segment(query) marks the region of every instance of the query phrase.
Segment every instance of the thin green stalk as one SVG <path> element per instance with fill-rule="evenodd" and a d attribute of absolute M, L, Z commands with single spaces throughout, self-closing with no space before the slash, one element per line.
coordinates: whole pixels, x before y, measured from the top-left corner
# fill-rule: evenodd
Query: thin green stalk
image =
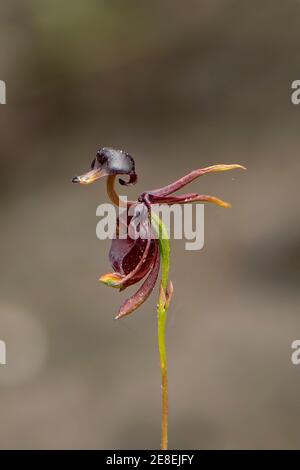
<path fill-rule="evenodd" d="M 157 308 L 158 330 L 158 343 L 160 359 L 162 398 L 161 434 L 161 449 L 165 451 L 168 447 L 168 384 L 167 363 L 166 348 L 165 327 L 171 292 L 169 292 L 168 285 L 170 261 L 170 249 L 169 236 L 166 227 L 158 216 L 152 211 L 151 214 L 151 220 L 158 237 L 161 260 L 161 286 L 159 299 Z"/>

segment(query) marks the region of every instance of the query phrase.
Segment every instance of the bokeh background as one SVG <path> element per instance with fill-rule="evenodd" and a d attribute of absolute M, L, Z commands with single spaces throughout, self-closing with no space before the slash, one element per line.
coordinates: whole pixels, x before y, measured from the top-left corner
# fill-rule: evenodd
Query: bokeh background
<path fill-rule="evenodd" d="M 98 283 L 99 275 L 110 270 L 108 259 L 109 242 L 96 239 L 96 206 L 107 200 L 104 183 L 85 187 L 71 185 L 71 177 L 85 170 L 99 147 L 110 146 L 127 150 L 135 157 L 140 183 L 127 191 L 131 198 L 143 190 L 163 185 L 191 170 L 214 163 L 242 163 L 249 171 L 206 176 L 189 186 L 193 190 L 220 196 L 234 204 L 229 211 L 212 205 L 205 208 L 205 248 L 198 252 L 185 251 L 183 241 L 172 241 L 172 279 L 176 290 L 167 326 L 170 394 L 170 447 L 187 449 L 272 448 L 300 448 L 300 366 L 291 365 L 291 341 L 300 338 L 299 253 L 299 187 L 300 107 L 291 104 L 291 81 L 300 78 L 299 43 L 300 2 L 295 0 L 154 0 L 145 3 L 137 0 L 42 0 L 1 2 L 0 31 L 0 78 L 7 83 L 7 104 L 0 106 L 1 231 L 0 338 L 7 343 L 7 366 L 0 366 L 0 447 L 8 449 L 101 448 L 158 448 L 160 439 L 160 380 L 156 336 L 155 294 L 138 312 L 118 323 L 112 319 L 125 295 Z"/>

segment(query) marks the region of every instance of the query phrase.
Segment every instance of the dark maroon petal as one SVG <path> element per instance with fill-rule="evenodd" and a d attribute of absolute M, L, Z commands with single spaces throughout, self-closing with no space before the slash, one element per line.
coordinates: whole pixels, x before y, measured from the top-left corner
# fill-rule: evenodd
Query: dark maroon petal
<path fill-rule="evenodd" d="M 226 208 L 231 207 L 230 204 L 216 197 L 207 195 L 199 195 L 195 193 L 190 193 L 177 196 L 168 196 L 164 197 L 156 196 L 152 196 L 151 199 L 153 203 L 161 204 L 165 203 L 166 204 L 183 204 L 195 202 L 210 202 Z"/>
<path fill-rule="evenodd" d="M 132 250 L 135 244 L 133 240 L 129 238 L 123 239 L 116 238 L 112 240 L 111 247 L 109 253 L 109 259 L 114 270 L 114 271 L 118 272 L 124 276 L 123 261 L 124 257 Z"/>
<path fill-rule="evenodd" d="M 153 262 L 153 253 L 155 244 L 154 240 L 151 240 L 151 244 L 150 247 L 149 252 L 144 263 L 138 271 L 132 276 L 126 279 L 126 277 L 122 279 L 122 290 L 129 286 L 137 283 L 145 277 L 151 267 L 151 263 Z"/>
<path fill-rule="evenodd" d="M 153 260 L 155 247 L 155 243 L 151 234 L 150 226 L 148 218 L 148 209 L 146 213 L 146 218 L 141 227 L 139 227 L 140 233 L 149 238 L 139 238 L 136 240 L 130 238 L 128 234 L 126 239 L 115 238 L 112 242 L 109 257 L 113 268 L 116 272 L 123 276 L 122 280 L 116 284 L 123 288 L 139 281 L 146 275 Z M 131 223 L 132 217 L 127 217 L 127 227 Z M 118 221 L 118 228 L 120 233 L 120 221 Z"/>
<path fill-rule="evenodd" d="M 199 177 L 205 174 L 215 172 L 221 172 L 239 168 L 241 169 L 245 169 L 245 167 L 241 165 L 237 164 L 217 164 L 202 169 L 198 169 L 193 171 L 174 182 L 164 187 L 160 188 L 147 192 L 150 196 L 152 195 L 163 196 L 167 196 L 179 190 Z"/>
<path fill-rule="evenodd" d="M 131 239 L 122 240 L 118 239 L 112 241 L 112 244 L 110 252 L 110 259 L 114 270 L 124 276 L 130 273 L 135 268 L 145 249 L 147 241 L 139 239 L 135 241 Z M 155 248 L 155 240 L 151 240 L 150 248 L 145 261 L 138 272 L 128 280 L 121 283 L 126 287 L 140 281 L 148 272 L 153 259 Z"/>
<path fill-rule="evenodd" d="M 189 202 L 200 195 L 196 194 L 198 193 L 186 193 L 188 194 L 184 194 L 177 196 L 171 196 L 173 195 L 167 196 L 149 195 L 149 197 L 151 201 L 151 203 L 158 204 L 166 203 L 167 204 L 180 203 Z"/>
<path fill-rule="evenodd" d="M 116 287 L 118 285 L 128 285 L 128 281 L 132 281 L 136 275 L 140 272 L 140 270 L 145 268 L 146 266 L 146 270 L 149 266 L 146 262 L 148 258 L 148 254 L 150 250 L 151 241 L 150 234 L 146 242 L 145 250 L 144 251 L 138 260 L 135 259 L 135 261 L 138 261 L 136 265 L 122 280 L 122 281 L 116 283 Z"/>
<path fill-rule="evenodd" d="M 117 238 L 113 239 L 112 242 L 109 254 L 109 259 L 112 265 L 113 269 L 123 275 L 126 275 L 135 268 L 145 249 L 147 240 L 142 238 L 135 239 L 131 238 L 129 232 L 130 232 L 129 227 L 133 217 L 127 215 L 125 220 L 117 218 Z M 120 238 L 121 234 L 125 234 L 127 238 Z"/>
<path fill-rule="evenodd" d="M 129 237 L 125 239 L 113 239 L 112 242 L 109 254 L 109 258 L 112 265 L 113 269 L 123 275 L 126 275 L 135 268 L 137 262 L 140 258 L 145 250 L 146 240 L 134 240 Z"/>
<path fill-rule="evenodd" d="M 200 176 L 204 174 L 205 174 L 205 169 L 197 169 L 199 170 L 195 170 L 179 179 L 172 183 L 164 187 L 149 191 L 148 193 L 151 197 L 152 195 L 159 196 L 167 196 L 179 190 L 196 179 Z"/>
<path fill-rule="evenodd" d="M 135 294 L 131 297 L 125 300 L 125 301 L 120 308 L 116 319 L 119 319 L 130 314 L 146 301 L 153 290 L 156 283 L 159 271 L 160 265 L 160 259 L 158 245 L 159 244 L 155 243 L 155 254 L 152 263 L 150 267 L 150 273 L 142 285 Z"/>

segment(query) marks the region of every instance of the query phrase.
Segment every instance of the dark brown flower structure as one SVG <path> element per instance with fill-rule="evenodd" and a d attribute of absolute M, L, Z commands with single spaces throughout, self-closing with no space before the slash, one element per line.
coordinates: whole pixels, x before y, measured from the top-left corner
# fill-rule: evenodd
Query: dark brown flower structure
<path fill-rule="evenodd" d="M 116 319 L 126 316 L 138 308 L 150 295 L 156 283 L 160 267 L 160 252 L 157 237 L 153 236 L 151 221 L 151 204 L 184 204 L 194 202 L 211 202 L 223 207 L 230 207 L 230 204 L 216 197 L 194 193 L 190 193 L 174 196 L 174 193 L 201 176 L 209 173 L 226 171 L 238 168 L 245 169 L 242 165 L 236 164 L 227 165 L 219 164 L 192 171 L 176 181 L 164 187 L 144 192 L 140 195 L 137 201 L 127 201 L 128 209 L 140 208 L 145 209 L 146 216 L 141 220 L 143 236 L 136 239 L 129 236 L 125 239 L 119 237 L 120 227 L 120 220 L 117 221 L 116 238 L 112 240 L 109 258 L 114 272 L 102 276 L 99 280 L 109 286 L 118 288 L 122 291 L 128 287 L 143 280 L 142 284 L 135 294 L 125 300 L 121 306 Z M 123 204 L 115 190 L 115 179 L 117 175 L 125 175 L 129 177 L 128 181 L 119 178 L 119 183 L 126 186 L 137 183 L 137 175 L 135 171 L 135 163 L 131 155 L 126 152 L 109 148 L 103 148 L 98 151 L 89 171 L 83 175 L 73 178 L 73 183 L 89 184 L 107 175 L 107 193 L 114 204 Z M 133 216 L 127 215 L 127 225 L 129 226 Z"/>

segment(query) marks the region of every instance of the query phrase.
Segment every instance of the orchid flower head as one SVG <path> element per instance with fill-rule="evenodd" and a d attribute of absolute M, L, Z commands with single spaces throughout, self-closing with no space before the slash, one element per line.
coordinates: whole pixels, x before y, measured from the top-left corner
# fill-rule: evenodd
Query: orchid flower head
<path fill-rule="evenodd" d="M 153 231 L 151 223 L 151 205 L 156 204 L 184 204 L 194 202 L 210 202 L 226 208 L 231 205 L 215 196 L 203 195 L 196 193 L 188 193 L 174 196 L 175 193 L 199 177 L 209 173 L 228 171 L 234 169 L 246 169 L 241 164 L 218 164 L 190 172 L 167 186 L 141 193 L 137 201 L 128 201 L 128 207 L 144 205 L 147 215 L 143 221 L 143 232 L 147 237 L 134 239 L 129 236 L 125 239 L 119 236 L 120 221 L 117 220 L 116 238 L 112 240 L 109 256 L 113 271 L 100 277 L 100 281 L 108 286 L 117 288 L 121 291 L 134 284 L 143 281 L 137 292 L 123 302 L 116 317 L 118 319 L 130 314 L 146 301 L 154 288 L 158 277 L 160 266 L 160 252 L 157 237 L 152 237 Z M 137 176 L 133 157 L 125 151 L 105 147 L 97 151 L 96 156 L 92 161 L 90 170 L 84 174 L 73 178 L 73 183 L 89 184 L 105 176 L 107 177 L 107 189 L 108 195 L 114 204 L 121 204 L 119 196 L 114 187 L 116 175 L 128 175 L 128 181 L 118 178 L 121 185 L 129 185 L 137 183 Z M 170 297 L 173 290 L 171 282 L 166 296 Z M 131 223 L 132 216 L 127 216 L 127 226 Z"/>

